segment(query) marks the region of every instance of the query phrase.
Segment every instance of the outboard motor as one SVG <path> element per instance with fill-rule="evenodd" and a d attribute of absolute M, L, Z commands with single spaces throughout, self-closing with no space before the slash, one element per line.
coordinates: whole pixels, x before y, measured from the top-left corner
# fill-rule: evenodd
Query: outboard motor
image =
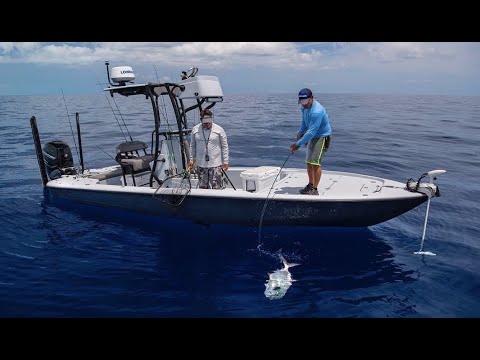
<path fill-rule="evenodd" d="M 60 177 L 64 174 L 69 175 L 74 175 L 77 173 L 74 166 L 72 154 L 71 150 L 68 144 L 62 141 L 52 141 L 47 143 L 43 147 L 43 151 L 44 161 L 47 173 L 50 180 L 56 179 Z"/>

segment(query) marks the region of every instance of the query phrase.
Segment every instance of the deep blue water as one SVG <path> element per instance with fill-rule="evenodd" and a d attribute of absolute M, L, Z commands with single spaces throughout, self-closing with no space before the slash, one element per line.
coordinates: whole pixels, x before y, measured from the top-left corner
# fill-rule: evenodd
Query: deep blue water
<path fill-rule="evenodd" d="M 414 255 L 420 246 L 426 204 L 388 222 L 367 228 L 341 228 L 263 227 L 260 240 L 258 228 L 192 224 L 186 221 L 153 218 L 92 207 L 50 204 L 44 200 L 29 121 L 32 114 L 37 117 L 42 142 L 58 139 L 68 142 L 78 163 L 62 96 L 0 97 L 0 229 L 0 317 L 350 317 L 383 318 L 410 317 L 480 317 L 480 244 L 478 234 L 480 214 L 480 169 L 478 165 L 480 133 L 480 97 L 316 94 L 329 113 L 333 130 L 331 147 L 323 159 L 323 169 L 363 173 L 405 182 L 433 169 L 446 169 L 447 173 L 437 178 L 442 196 L 432 200 L 424 249 L 438 254 L 431 257 Z M 215 121 L 224 127 L 229 138 L 231 165 L 283 165 L 301 120 L 295 94 L 260 95 L 231 95 L 215 107 Z M 123 140 L 105 96 L 66 96 L 69 113 L 80 112 L 86 166 L 97 167 L 110 165 L 112 161 L 104 152 L 114 156 L 115 146 Z M 281 250 L 286 259 L 301 265 L 289 269 L 295 281 L 282 299 L 271 300 L 264 295 L 267 273 L 282 268 L 277 252 Z M 126 100 L 136 107 L 122 109 L 133 136 L 149 143 L 151 128 L 148 102 L 133 96 Z M 286 167 L 304 167 L 303 148 L 288 160 Z"/>

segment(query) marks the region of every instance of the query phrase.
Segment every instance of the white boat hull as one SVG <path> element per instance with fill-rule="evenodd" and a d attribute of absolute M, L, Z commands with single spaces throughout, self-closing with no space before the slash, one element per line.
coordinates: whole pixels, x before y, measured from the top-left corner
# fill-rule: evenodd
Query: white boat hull
<path fill-rule="evenodd" d="M 188 219 L 194 222 L 258 226 L 265 206 L 262 225 L 292 225 L 315 226 L 361 227 L 373 225 L 389 220 L 410 210 L 426 201 L 428 197 L 422 193 L 408 191 L 402 183 L 381 178 L 349 173 L 324 171 L 319 186 L 319 195 L 301 195 L 297 192 L 306 184 L 306 171 L 302 169 L 284 169 L 273 185 L 256 192 L 243 191 L 240 174 L 249 168 L 232 168 L 227 172 L 236 189 L 230 187 L 220 190 L 194 188 L 196 182 L 192 179 L 192 189 L 179 206 L 168 205 L 168 199 L 178 195 L 172 195 L 173 189 L 164 189 L 161 196 L 153 196 L 158 187 L 111 185 L 90 176 L 65 176 L 47 183 L 46 190 L 51 200 L 60 199 L 104 207 L 124 209 L 158 216 Z"/>

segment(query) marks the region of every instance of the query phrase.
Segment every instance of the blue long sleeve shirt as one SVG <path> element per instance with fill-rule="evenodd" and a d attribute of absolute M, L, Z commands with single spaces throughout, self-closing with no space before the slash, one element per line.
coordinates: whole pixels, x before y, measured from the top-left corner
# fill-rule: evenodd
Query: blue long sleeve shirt
<path fill-rule="evenodd" d="M 328 115 L 325 109 L 318 101 L 314 100 L 310 108 L 308 109 L 302 108 L 302 122 L 298 134 L 303 135 L 300 140 L 295 143 L 299 147 L 304 144 L 305 144 L 313 138 L 318 138 L 327 136 L 331 134 L 331 129 Z"/>

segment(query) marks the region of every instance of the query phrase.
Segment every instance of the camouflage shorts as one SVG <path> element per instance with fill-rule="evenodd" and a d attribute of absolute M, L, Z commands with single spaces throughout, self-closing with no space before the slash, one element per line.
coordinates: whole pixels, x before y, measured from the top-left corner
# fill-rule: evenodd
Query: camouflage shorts
<path fill-rule="evenodd" d="M 197 167 L 198 177 L 198 187 L 204 189 L 210 188 L 215 189 L 222 189 L 223 178 L 222 175 L 222 166 L 217 166 L 219 167 L 215 167 L 207 168 Z"/>

